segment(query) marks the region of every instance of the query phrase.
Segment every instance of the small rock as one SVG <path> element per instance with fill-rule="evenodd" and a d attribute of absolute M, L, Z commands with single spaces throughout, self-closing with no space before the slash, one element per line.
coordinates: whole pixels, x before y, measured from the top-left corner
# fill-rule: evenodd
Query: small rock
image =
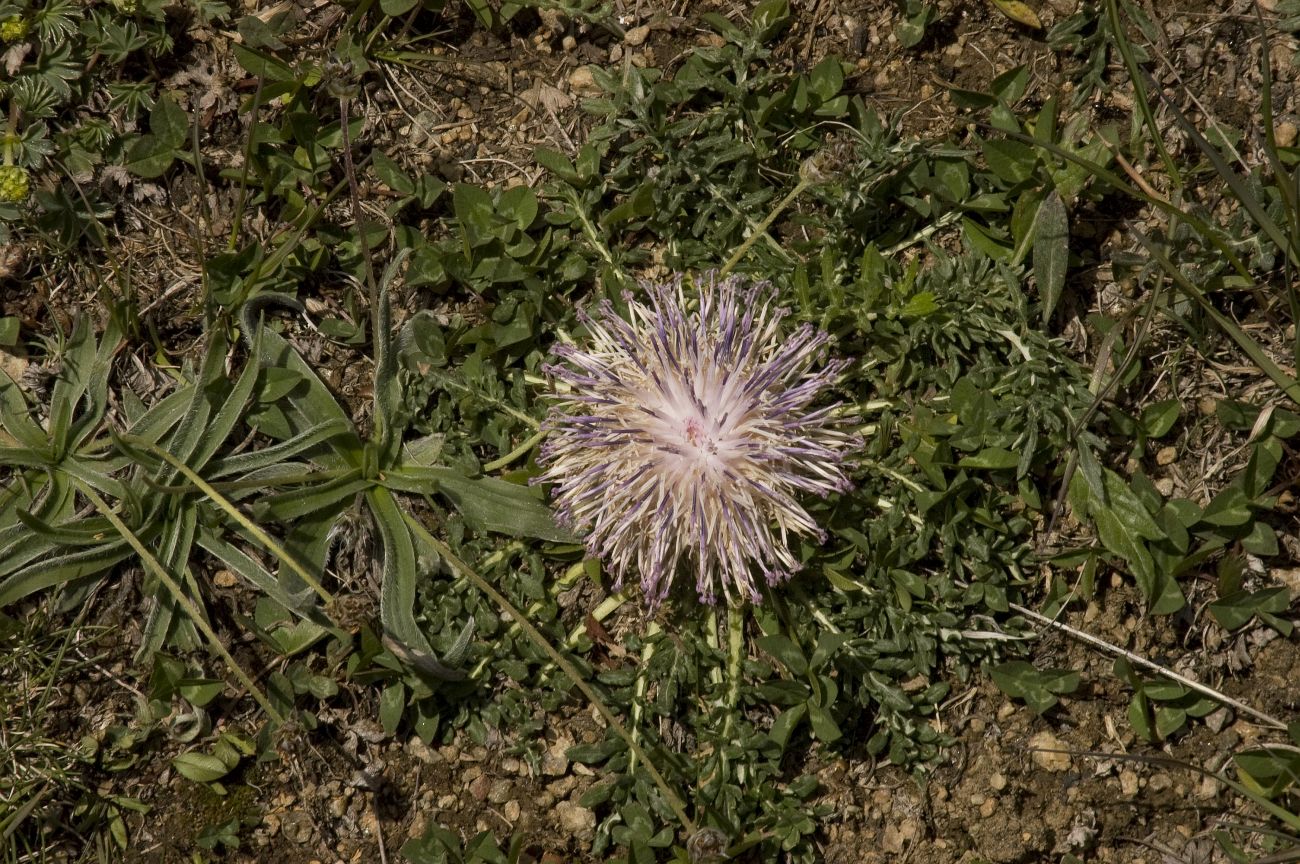
<path fill-rule="evenodd" d="M 597 85 L 591 68 L 587 66 L 576 68 L 569 76 L 569 84 L 572 91 L 581 95 L 595 95 L 601 93 L 601 88 Z"/>
<path fill-rule="evenodd" d="M 1217 402 L 1214 398 L 1206 396 L 1199 399 L 1197 405 L 1199 413 L 1203 416 L 1211 416 L 1215 414 L 1217 410 Z"/>
<path fill-rule="evenodd" d="M 521 805 L 517 800 L 512 800 L 505 803 L 503 810 L 503 814 L 508 822 L 513 824 L 517 822 L 521 815 Z"/>
<path fill-rule="evenodd" d="M 1296 142 L 1298 133 L 1297 124 L 1288 121 L 1284 121 L 1276 125 L 1274 132 L 1276 144 L 1281 147 L 1292 147 Z"/>
<path fill-rule="evenodd" d="M 471 765 L 462 772 L 462 779 L 467 782 L 472 782 L 483 776 L 483 769 L 477 765 Z"/>
<path fill-rule="evenodd" d="M 512 783 L 508 780 L 503 779 L 494 781 L 491 786 L 488 796 L 488 800 L 494 804 L 502 804 L 509 800 L 513 790 Z"/>
<path fill-rule="evenodd" d="M 442 759 L 438 752 L 429 747 L 421 740 L 417 737 L 412 737 L 407 744 L 407 751 L 414 758 L 426 764 L 434 764 Z"/>
<path fill-rule="evenodd" d="M 341 797 L 337 797 L 330 800 L 327 806 L 327 810 L 334 818 L 339 819 L 347 812 L 347 799 Z"/>
<path fill-rule="evenodd" d="M 1011 717 L 1017 710 L 1015 704 L 1008 701 L 1003 703 L 999 708 L 996 716 L 999 721 L 1004 721 Z"/>
<path fill-rule="evenodd" d="M 1169 775 L 1164 773 L 1157 773 L 1151 777 L 1147 784 L 1147 788 L 1151 791 L 1157 793 L 1162 792 L 1170 788 L 1174 784 Z"/>
<path fill-rule="evenodd" d="M 562 829 L 570 835 L 581 842 L 589 839 L 594 835 L 595 823 L 595 816 L 593 812 L 570 801 L 561 801 L 555 806 L 555 811 Z"/>
<path fill-rule="evenodd" d="M 1218 794 L 1220 790 L 1220 785 L 1217 780 L 1209 776 L 1204 776 L 1196 792 L 1196 797 L 1202 800 L 1207 800 L 1215 798 Z"/>
<path fill-rule="evenodd" d="M 567 757 L 567 750 L 574 745 L 572 740 L 567 738 L 561 738 L 551 744 L 542 756 L 540 764 L 542 774 L 546 776 L 558 777 L 567 774 L 569 767 L 569 761 Z"/>
<path fill-rule="evenodd" d="M 490 777 L 484 775 L 477 778 L 469 784 L 469 790 L 472 796 L 478 801 L 483 801 L 487 799 L 490 793 L 493 782 Z"/>
<path fill-rule="evenodd" d="M 283 816 L 281 830 L 283 836 L 291 842 L 304 845 L 310 839 L 313 828 L 310 817 L 305 811 L 295 810 L 287 813 Z"/>
<path fill-rule="evenodd" d="M 996 810 L 997 806 L 997 799 L 989 798 L 980 806 L 979 811 L 983 818 L 988 818 L 992 816 Z"/>
<path fill-rule="evenodd" d="M 624 40 L 627 45 L 635 47 L 640 46 L 645 42 L 649 35 L 651 28 L 647 25 L 641 25 L 627 30 L 624 36 Z"/>
<path fill-rule="evenodd" d="M 515 774 L 520 766 L 520 761 L 513 757 L 504 757 L 500 763 L 500 768 L 502 773 Z"/>
<path fill-rule="evenodd" d="M 1162 496 L 1166 498 L 1171 497 L 1174 491 L 1174 482 L 1172 478 L 1168 477 L 1163 477 L 1155 480 L 1154 485 L 1157 491 Z"/>
<path fill-rule="evenodd" d="M 230 570 L 222 569 L 216 572 L 213 576 L 213 581 L 216 587 L 223 588 L 229 588 L 238 584 L 238 578 Z"/>
<path fill-rule="evenodd" d="M 562 798 L 567 796 L 579 782 L 577 776 L 568 776 L 548 784 L 547 791 L 557 798 Z"/>
<path fill-rule="evenodd" d="M 1135 772 L 1131 770 L 1122 770 L 1119 776 L 1121 790 L 1121 794 L 1127 798 L 1132 798 L 1137 794 L 1139 786 L 1138 778 Z"/>
<path fill-rule="evenodd" d="M 577 47 L 576 39 L 570 35 L 566 35 L 562 40 L 561 45 L 563 50 L 567 53 L 572 53 Z"/>
<path fill-rule="evenodd" d="M 1171 446 L 1160 449 L 1156 456 L 1156 461 L 1158 465 L 1165 466 L 1173 463 L 1177 458 L 1177 449 Z"/>
<path fill-rule="evenodd" d="M 446 811 L 450 811 L 454 809 L 458 801 L 458 797 L 453 794 L 442 795 L 438 800 L 437 805 L 440 810 Z"/>
<path fill-rule="evenodd" d="M 1033 762 L 1045 770 L 1056 773 L 1066 772 L 1071 766 L 1071 756 L 1067 753 L 1045 751 L 1060 751 L 1066 749 L 1065 745 L 1050 731 L 1042 731 L 1032 736 L 1028 741 Z"/>
<path fill-rule="evenodd" d="M 281 818 L 279 814 L 273 813 L 268 813 L 263 818 L 262 822 L 266 836 L 273 837 L 279 830 L 281 826 Z"/>
<path fill-rule="evenodd" d="M 1209 729 L 1216 734 L 1222 731 L 1233 717 L 1231 710 L 1225 706 L 1221 706 L 1204 717 L 1204 722 Z"/>
<path fill-rule="evenodd" d="M 990 788 L 994 791 L 999 792 L 1005 789 L 1008 784 L 1006 776 L 1000 773 L 995 773 L 989 776 L 988 783 Z"/>
<path fill-rule="evenodd" d="M 881 841 L 885 851 L 897 855 L 902 854 L 910 842 L 916 837 L 917 826 L 914 820 L 907 820 L 899 824 L 889 824 L 885 827 Z"/>

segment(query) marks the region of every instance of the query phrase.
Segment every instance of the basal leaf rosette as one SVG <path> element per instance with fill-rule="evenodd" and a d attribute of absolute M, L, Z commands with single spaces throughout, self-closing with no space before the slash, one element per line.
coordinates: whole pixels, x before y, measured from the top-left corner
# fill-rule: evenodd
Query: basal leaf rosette
<path fill-rule="evenodd" d="M 636 578 L 652 611 L 665 600 L 678 574 L 694 572 L 697 596 L 706 603 L 760 601 L 756 575 L 775 587 L 800 568 L 789 542 L 797 536 L 825 539 L 823 532 L 799 500 L 808 495 L 824 497 L 851 488 L 844 465 L 862 444 L 838 403 L 826 404 L 826 397 L 842 375 L 849 361 L 829 358 L 829 336 L 807 324 L 787 329 L 771 283 L 709 276 L 643 284 L 645 301 L 626 293 L 627 317 L 621 317 L 607 300 L 578 316 L 588 331 L 585 344 L 560 344 L 554 352 L 560 362 L 543 367 L 555 385 L 554 406 L 544 426 L 549 434 L 540 454 L 559 522 L 584 537 L 589 555 L 601 559 L 620 585 Z"/>

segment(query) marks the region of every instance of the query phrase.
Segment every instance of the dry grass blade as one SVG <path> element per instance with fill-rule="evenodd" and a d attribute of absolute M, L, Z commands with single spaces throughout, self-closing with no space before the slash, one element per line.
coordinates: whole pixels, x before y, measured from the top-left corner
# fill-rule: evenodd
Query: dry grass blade
<path fill-rule="evenodd" d="M 1192 680 L 1143 657 L 1069 625 L 1047 617 L 1018 604 L 1010 603 L 1009 607 L 1014 611 L 1042 625 L 1062 632 L 1080 641 L 1118 657 L 1122 657 L 1130 662 L 1250 716 L 1273 728 L 1285 731 L 1288 727 L 1286 723 L 1208 686 Z"/>

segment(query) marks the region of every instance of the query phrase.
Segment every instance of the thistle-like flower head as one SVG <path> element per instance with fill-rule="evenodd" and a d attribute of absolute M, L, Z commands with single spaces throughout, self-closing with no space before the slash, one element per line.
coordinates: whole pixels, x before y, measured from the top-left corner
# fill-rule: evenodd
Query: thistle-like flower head
<path fill-rule="evenodd" d="M 662 603 L 679 571 L 693 569 L 700 599 L 716 603 L 719 585 L 727 601 L 760 600 L 754 577 L 757 570 L 770 586 L 782 582 L 800 567 L 788 544 L 791 534 L 824 538 L 824 533 L 797 499 L 802 492 L 823 496 L 851 487 L 842 463 L 861 443 L 835 405 L 815 404 L 842 375 L 847 361 L 827 359 L 829 336 L 806 324 L 785 333 L 772 285 L 706 276 L 696 280 L 698 304 L 681 277 L 667 284 L 645 284 L 649 305 L 625 294 L 628 318 L 620 317 L 607 300 L 580 319 L 590 333 L 586 347 L 562 344 L 554 352 L 563 362 L 545 369 L 561 386 L 545 428 L 550 432 L 541 454 L 560 523 L 585 536 L 589 555 L 603 560 L 620 584 L 636 574 L 651 609 Z"/>

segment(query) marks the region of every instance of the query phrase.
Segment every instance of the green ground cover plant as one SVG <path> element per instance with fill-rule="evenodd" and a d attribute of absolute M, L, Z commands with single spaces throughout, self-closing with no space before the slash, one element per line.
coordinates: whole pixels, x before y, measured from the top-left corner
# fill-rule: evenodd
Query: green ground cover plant
<path fill-rule="evenodd" d="M 0 371 L 0 629 L 38 678 L 76 675 L 56 646 L 57 624 L 130 570 L 146 603 L 131 676 L 140 692 L 137 717 L 20 777 L 0 814 L 9 860 L 32 860 L 60 826 L 37 817 L 51 797 L 67 802 L 104 849 L 131 850 L 126 818 L 139 801 L 93 793 L 82 774 L 127 771 L 167 740 L 176 772 L 220 798 L 232 797 L 330 709 L 361 693 L 387 737 L 485 742 L 505 732 L 515 756 L 537 767 L 545 717 L 597 706 L 605 729 L 566 754 L 599 777 L 578 803 L 597 815 L 588 855 L 602 861 L 818 860 L 818 832 L 833 813 L 819 797 L 818 769 L 835 760 L 887 760 L 922 778 L 948 756 L 943 706 L 982 675 L 1047 719 L 1084 684 L 1079 670 L 1036 662 L 1034 624 L 1103 598 L 1102 575 L 1137 592 L 1151 621 L 1185 612 L 1193 590 L 1224 633 L 1262 627 L 1292 637 L 1293 597 L 1256 574 L 1287 554 L 1278 532 L 1284 469 L 1300 425 L 1300 338 L 1286 346 L 1291 366 L 1237 321 L 1255 308 L 1294 328 L 1300 243 L 1296 150 L 1272 141 L 1271 88 L 1264 87 L 1265 164 L 1249 170 L 1231 154 L 1241 130 L 1201 128 L 1170 106 L 1194 150 L 1174 158 L 1154 117 L 1161 105 L 1144 75 L 1150 21 L 1116 0 L 1057 24 L 1047 43 L 1080 62 L 1074 97 L 1032 90 L 1025 66 L 951 95 L 968 127 L 920 139 L 849 88 L 850 64 L 833 55 L 796 72 L 773 62 L 792 11 L 783 0 L 765 0 L 745 20 L 702 14 L 716 39 L 671 70 L 625 64 L 592 72 L 600 93 L 581 104 L 591 128 L 573 152 L 537 149 L 538 187 L 470 184 L 435 175 L 368 144 L 359 88 L 389 65 L 419 63 L 418 25 L 441 4 L 380 1 L 348 10 L 360 37 L 340 36 L 328 61 L 290 48 L 288 18 L 241 18 L 236 61 L 256 86 L 240 98 L 242 163 L 220 166 L 202 149 L 196 115 L 130 68 L 137 51 L 161 61 L 174 49 L 162 5 L 100 5 L 74 28 L 68 6 L 0 5 L 0 40 L 35 40 L 0 96 L 10 103 L 4 162 L 40 188 L 6 187 L 0 229 L 96 267 L 113 231 L 113 209 L 78 181 L 83 172 L 112 163 L 141 179 L 210 184 L 237 199 L 224 246 L 202 244 L 202 287 L 187 325 L 202 348 L 168 369 L 166 394 L 136 392 L 119 375 L 126 346 L 158 341 L 123 299 L 61 333 L 22 334 L 53 373 L 42 395 Z M 803 573 L 753 606 L 712 608 L 679 591 L 653 619 L 552 516 L 538 477 L 555 346 L 584 340 L 580 310 L 639 290 L 638 278 L 718 269 L 774 283 L 788 322 L 825 331 L 850 365 L 834 388 L 864 443 L 849 463 L 853 489 L 806 505 L 829 538 L 794 544 Z M 1273 835 L 1228 825 L 1217 840 L 1234 861 L 1297 846 L 1295 721 L 1268 717 L 1279 740 L 1239 751 L 1222 777 L 1258 805 Z M 1101 346 L 1090 362 L 1067 345 L 1058 327 L 1100 252 L 1072 230 L 1080 216 L 1123 200 L 1158 217 L 1112 256 L 1140 302 L 1085 322 Z M 1202 422 L 1173 388 L 1157 387 L 1156 338 L 1187 355 L 1231 343 L 1272 386 L 1266 401 L 1225 400 Z M 1216 424 L 1245 449 L 1231 478 L 1202 503 L 1162 492 L 1144 470 L 1159 449 L 1200 422 Z M 1131 693 L 1128 724 L 1146 742 L 1172 741 L 1224 702 L 1120 656 L 1113 673 Z M 435 823 L 400 849 L 411 862 L 526 860 L 529 838 L 487 833 L 468 838 Z M 1132 116 L 1097 126 L 1078 110 L 1114 58 L 1126 68 L 1136 97 Z M 344 398 L 308 358 L 326 342 L 366 364 L 367 398 Z M 225 810 L 195 831 L 196 861 L 238 851 L 243 817 Z M 102 90 L 110 108 L 148 131 L 112 135 L 75 106 Z M 40 704 L 0 752 L 12 762 L 42 748 Z M 216 602 L 209 577 L 219 569 L 237 578 L 249 606 L 232 613 Z M 531 7 L 469 3 L 478 27 L 503 29 Z M 921 44 L 934 10 L 908 3 L 904 44 Z M 387 188 L 382 222 L 361 208 L 359 180 Z M 340 273 L 345 286 L 321 314 L 304 303 Z M 603 4 L 560 10 L 622 32 Z M 472 300 L 402 315 L 400 297 Z M 47 633 L 18 623 L 38 607 L 50 615 Z M 187 14 L 226 21 L 228 10 L 202 3 Z"/>

